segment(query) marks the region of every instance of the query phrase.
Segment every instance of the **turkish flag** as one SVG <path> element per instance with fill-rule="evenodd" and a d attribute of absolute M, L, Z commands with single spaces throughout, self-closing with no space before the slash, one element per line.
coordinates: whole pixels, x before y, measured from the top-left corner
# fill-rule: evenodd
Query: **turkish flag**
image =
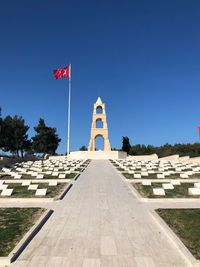
<path fill-rule="evenodd" d="M 70 78 L 70 65 L 68 66 L 54 70 L 53 73 L 54 71 L 54 77 L 56 80 L 60 78 Z"/>
<path fill-rule="evenodd" d="M 197 126 L 199 135 L 200 137 L 200 126 Z"/>

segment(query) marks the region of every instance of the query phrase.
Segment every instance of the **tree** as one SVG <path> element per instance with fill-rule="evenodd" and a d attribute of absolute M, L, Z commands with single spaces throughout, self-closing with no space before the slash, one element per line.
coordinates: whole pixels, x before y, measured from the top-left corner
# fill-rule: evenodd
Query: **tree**
<path fill-rule="evenodd" d="M 88 150 L 86 146 L 84 144 L 82 147 L 81 146 L 79 150 L 82 151 L 87 151 Z"/>
<path fill-rule="evenodd" d="M 30 140 L 28 140 L 28 136 L 27 131 L 29 130 L 29 126 L 25 125 L 25 121 L 24 120 L 21 116 L 19 117 L 15 115 L 13 118 L 10 116 L 6 116 L 2 121 L 2 130 L 1 132 L 2 142 L 1 146 L 4 151 L 8 152 L 8 151 L 17 156 L 19 156 L 19 152 L 21 152 L 21 157 L 23 157 L 24 153 L 24 151 L 30 147 Z"/>
<path fill-rule="evenodd" d="M 3 145 L 3 120 L 1 112 L 1 107 L 0 110 L 0 149 L 2 149 Z"/>
<path fill-rule="evenodd" d="M 38 125 L 39 126 L 34 127 L 35 132 L 36 130 L 36 135 L 31 139 L 33 140 L 32 147 L 34 151 L 34 152 L 39 153 L 54 155 L 59 144 L 61 140 L 58 136 L 56 132 L 56 128 L 47 127 L 45 123 L 44 119 L 40 118 Z"/>
<path fill-rule="evenodd" d="M 129 152 L 131 148 L 130 141 L 129 143 L 129 138 L 127 136 L 123 136 L 122 139 L 122 150 L 128 153 L 129 153 Z"/>

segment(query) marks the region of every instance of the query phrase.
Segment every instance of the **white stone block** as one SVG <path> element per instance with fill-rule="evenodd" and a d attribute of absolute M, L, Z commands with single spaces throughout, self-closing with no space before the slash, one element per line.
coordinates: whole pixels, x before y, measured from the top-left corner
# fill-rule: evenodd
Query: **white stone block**
<path fill-rule="evenodd" d="M 57 186 L 58 182 L 57 184 L 57 181 L 49 181 L 49 186 Z"/>
<path fill-rule="evenodd" d="M 188 194 L 191 195 L 196 196 L 200 195 L 200 189 L 198 188 L 188 188 Z"/>
<path fill-rule="evenodd" d="M 13 187 L 12 189 L 5 189 L 1 192 L 1 196 L 11 196 L 13 191 Z"/>
<path fill-rule="evenodd" d="M 66 175 L 67 174 L 59 174 L 58 178 L 65 179 Z"/>
<path fill-rule="evenodd" d="M 176 180 L 171 180 L 171 184 L 174 185 L 180 185 L 181 184 L 180 181 Z"/>
<path fill-rule="evenodd" d="M 176 173 L 177 172 L 181 172 L 182 170 L 182 168 L 175 168 Z"/>
<path fill-rule="evenodd" d="M 28 190 L 37 190 L 38 186 L 38 184 L 30 184 L 28 188 Z"/>
<path fill-rule="evenodd" d="M 132 169 L 127 172 L 130 174 L 134 174 L 134 169 L 133 171 Z"/>
<path fill-rule="evenodd" d="M 151 186 L 151 181 L 142 181 L 142 185 L 145 186 Z"/>
<path fill-rule="evenodd" d="M 141 178 L 141 174 L 134 174 L 134 178 Z"/>
<path fill-rule="evenodd" d="M 141 176 L 143 176 L 147 177 L 149 175 L 147 171 L 142 171 L 141 174 Z"/>
<path fill-rule="evenodd" d="M 15 176 L 14 174 L 14 179 L 21 179 L 22 177 L 22 175 L 20 174 L 16 174 Z"/>
<path fill-rule="evenodd" d="M 163 172 L 164 176 L 170 176 L 170 174 L 167 170 L 167 172 Z"/>
<path fill-rule="evenodd" d="M 3 185 L 0 185 L 0 190 L 3 190 L 7 188 L 9 186 L 5 184 L 1 184 Z"/>
<path fill-rule="evenodd" d="M 161 196 L 165 196 L 165 192 L 163 188 L 153 188 L 153 194 L 156 195 Z"/>
<path fill-rule="evenodd" d="M 44 174 L 39 174 L 35 177 L 38 179 L 43 179 L 44 178 Z"/>
<path fill-rule="evenodd" d="M 180 178 L 187 179 L 185 178 L 189 178 L 188 174 L 184 173 L 181 173 L 180 176 Z"/>
<path fill-rule="evenodd" d="M 199 188 L 200 190 L 200 182 L 196 183 L 194 183 L 194 187 L 197 188 Z"/>
<path fill-rule="evenodd" d="M 31 183 L 31 181 L 23 181 L 22 184 L 22 186 L 29 186 Z"/>
<path fill-rule="evenodd" d="M 52 172 L 52 176 L 58 176 L 59 175 L 58 172 Z"/>
<path fill-rule="evenodd" d="M 149 170 L 148 173 L 150 174 L 154 174 L 156 172 L 153 170 Z"/>
<path fill-rule="evenodd" d="M 38 196 L 45 196 L 47 191 L 47 189 L 37 189 L 35 195 Z"/>
<path fill-rule="evenodd" d="M 72 171 L 69 170 L 65 171 L 65 174 L 71 174 L 71 172 Z"/>
<path fill-rule="evenodd" d="M 163 174 L 157 174 L 157 178 L 160 179 L 164 179 L 165 177 L 165 175 Z"/>
<path fill-rule="evenodd" d="M 161 185 L 163 186 L 162 187 L 165 189 L 174 189 L 174 186 L 170 183 L 165 183 Z"/>

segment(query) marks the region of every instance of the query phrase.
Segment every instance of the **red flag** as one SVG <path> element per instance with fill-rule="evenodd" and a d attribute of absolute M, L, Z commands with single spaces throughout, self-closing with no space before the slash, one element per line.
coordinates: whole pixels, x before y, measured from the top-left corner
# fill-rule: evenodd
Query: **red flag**
<path fill-rule="evenodd" d="M 197 126 L 199 135 L 200 137 L 200 126 Z"/>
<path fill-rule="evenodd" d="M 70 78 L 70 65 L 63 68 L 60 68 L 53 71 L 54 73 L 54 77 L 55 79 L 64 78 Z"/>

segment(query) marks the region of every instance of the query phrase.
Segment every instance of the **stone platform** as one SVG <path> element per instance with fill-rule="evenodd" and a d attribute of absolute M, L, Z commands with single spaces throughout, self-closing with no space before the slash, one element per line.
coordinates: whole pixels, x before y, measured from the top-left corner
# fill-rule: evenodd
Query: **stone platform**
<path fill-rule="evenodd" d="M 127 155 L 127 153 L 122 151 L 73 151 L 75 152 L 70 152 L 70 153 L 67 157 L 67 159 L 126 159 Z M 66 159 L 66 156 L 51 156 L 50 159 L 57 159 L 62 160 Z"/>

